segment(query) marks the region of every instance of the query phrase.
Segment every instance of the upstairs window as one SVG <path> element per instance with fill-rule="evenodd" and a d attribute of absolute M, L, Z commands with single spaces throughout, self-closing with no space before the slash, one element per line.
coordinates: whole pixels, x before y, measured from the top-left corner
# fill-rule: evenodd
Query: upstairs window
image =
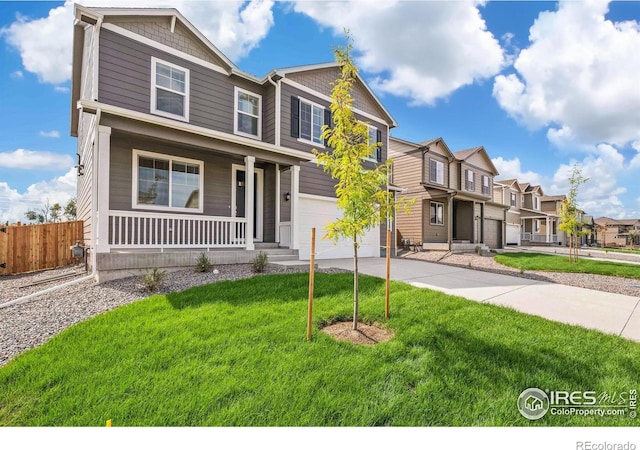
<path fill-rule="evenodd" d="M 488 176 L 483 175 L 482 178 L 482 194 L 487 196 L 490 195 L 490 180 Z"/>
<path fill-rule="evenodd" d="M 377 143 L 381 144 L 375 148 L 374 152 L 371 157 L 367 158 L 369 160 L 375 162 L 382 162 L 382 139 L 380 130 L 373 126 L 367 124 L 368 130 L 368 145 L 371 145 Z"/>
<path fill-rule="evenodd" d="M 151 96 L 151 113 L 180 120 L 188 121 L 189 113 L 189 70 L 153 57 L 151 60 L 152 67 L 151 74 L 152 83 Z"/>
<path fill-rule="evenodd" d="M 475 189 L 475 175 L 473 171 L 468 169 L 464 171 L 466 172 L 465 180 L 465 189 L 469 191 L 474 191 Z"/>
<path fill-rule="evenodd" d="M 442 185 L 444 184 L 444 163 L 430 158 L 429 161 L 429 182 Z"/>
<path fill-rule="evenodd" d="M 510 196 L 510 206 L 515 207 L 516 207 L 516 200 L 517 198 L 515 193 L 511 193 Z"/>
<path fill-rule="evenodd" d="M 534 209 L 536 210 L 540 210 L 540 198 L 536 196 L 534 196 Z"/>
<path fill-rule="evenodd" d="M 261 139 L 261 122 L 262 100 L 261 96 L 239 88 L 235 87 L 234 91 L 235 95 L 234 116 L 234 133 L 248 137 Z"/>
<path fill-rule="evenodd" d="M 323 125 L 331 123 L 331 111 L 320 105 L 298 97 L 291 96 L 291 136 L 296 138 L 300 141 L 316 145 L 324 146 L 326 144 L 321 137 Z"/>

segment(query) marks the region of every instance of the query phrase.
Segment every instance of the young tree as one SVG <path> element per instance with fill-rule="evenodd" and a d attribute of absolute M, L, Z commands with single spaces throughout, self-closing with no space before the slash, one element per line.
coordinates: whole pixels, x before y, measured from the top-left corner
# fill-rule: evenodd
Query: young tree
<path fill-rule="evenodd" d="M 579 187 L 588 181 L 588 178 L 583 178 L 581 169 L 577 163 L 571 169 L 569 180 L 569 192 L 567 196 L 563 201 L 560 213 L 561 220 L 558 228 L 566 233 L 569 238 L 569 262 L 578 262 L 579 244 L 579 236 L 584 233 L 581 212 L 577 204 L 577 198 Z"/>
<path fill-rule="evenodd" d="M 325 124 L 322 135 L 329 147 L 329 151 L 318 151 L 314 149 L 318 164 L 337 181 L 336 185 L 337 205 L 343 216 L 325 227 L 326 233 L 324 237 L 336 242 L 341 238 L 351 239 L 353 246 L 354 270 L 354 300 L 353 329 L 357 331 L 358 317 L 358 255 L 359 241 L 367 231 L 379 224 L 389 211 L 393 211 L 394 201 L 393 195 L 387 188 L 388 175 L 391 165 L 391 159 L 379 164 L 373 169 L 365 169 L 364 164 L 365 159 L 370 158 L 382 143 L 369 141 L 368 125 L 357 120 L 352 110 L 353 98 L 350 94 L 357 79 L 358 70 L 351 55 L 352 43 L 351 36 L 347 33 L 347 44 L 344 48 L 340 47 L 333 52 L 340 67 L 340 76 L 333 84 L 330 107 L 332 116 L 333 128 Z"/>
<path fill-rule="evenodd" d="M 60 204 L 56 202 L 51 207 L 49 212 L 50 216 L 50 221 L 55 223 L 60 221 L 63 209 L 61 205 Z"/>

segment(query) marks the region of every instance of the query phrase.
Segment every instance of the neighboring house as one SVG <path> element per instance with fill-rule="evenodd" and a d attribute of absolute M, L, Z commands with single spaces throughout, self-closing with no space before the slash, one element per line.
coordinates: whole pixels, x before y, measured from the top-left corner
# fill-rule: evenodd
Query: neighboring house
<path fill-rule="evenodd" d="M 396 211 L 396 224 L 399 238 L 414 244 L 418 243 L 428 250 L 447 250 L 458 251 L 473 250 L 479 243 L 494 248 L 502 248 L 504 239 L 505 206 L 493 201 L 492 188 L 494 178 L 498 173 L 484 147 L 479 147 L 457 152 L 451 152 L 444 140 L 440 138 L 414 143 L 392 137 L 390 141 L 390 155 L 393 159 L 393 183 L 403 189 L 403 195 L 409 200 L 416 200 L 408 214 L 400 210 Z"/>
<path fill-rule="evenodd" d="M 600 217 L 594 220 L 595 226 L 595 234 L 597 243 L 602 246 L 616 246 L 621 247 L 629 245 L 640 245 L 640 219 L 614 219 L 607 217 Z"/>
<path fill-rule="evenodd" d="M 309 259 L 310 229 L 316 227 L 321 237 L 326 223 L 338 217 L 333 180 L 315 163 L 312 148 L 325 149 L 325 143 L 319 138 L 323 124 L 331 124 L 330 105 L 331 84 L 340 74 L 336 62 L 274 70 L 261 79 L 242 71 L 213 45 L 175 9 L 86 8 L 76 4 L 73 47 L 71 134 L 78 137 L 78 218 L 85 222 L 85 243 L 90 250 L 90 265 L 106 278 L 108 271 L 192 265 L 196 255 L 205 249 L 214 263 L 249 262 L 260 248 Z M 367 165 L 387 160 L 389 130 L 397 124 L 361 78 L 353 90 L 355 117 L 369 124 L 370 139 L 383 144 Z M 386 237 L 386 224 L 369 232 L 363 239 L 360 256 L 379 256 Z M 352 245 L 345 241 L 336 246 L 318 238 L 317 258 L 351 257 Z"/>
<path fill-rule="evenodd" d="M 493 198 L 494 202 L 510 207 L 506 212 L 505 223 L 505 245 L 521 245 L 521 213 L 520 209 L 522 205 L 522 197 L 523 191 L 520 185 L 516 179 L 508 179 L 510 180 L 495 181 L 493 185 Z"/>

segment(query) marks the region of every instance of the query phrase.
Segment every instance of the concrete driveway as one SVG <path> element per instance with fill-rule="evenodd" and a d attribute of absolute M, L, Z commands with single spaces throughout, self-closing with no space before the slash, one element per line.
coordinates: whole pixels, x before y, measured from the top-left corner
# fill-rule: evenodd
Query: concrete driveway
<path fill-rule="evenodd" d="M 427 288 L 476 301 L 510 307 L 516 310 L 560 322 L 591 328 L 640 342 L 640 298 L 521 278 L 421 261 L 394 258 L 391 262 L 391 278 L 421 288 Z M 368 275 L 385 278 L 385 258 L 360 258 L 359 263 L 360 272 Z M 332 260 L 316 260 L 319 268 L 338 268 L 352 270 L 353 259 L 334 259 Z"/>

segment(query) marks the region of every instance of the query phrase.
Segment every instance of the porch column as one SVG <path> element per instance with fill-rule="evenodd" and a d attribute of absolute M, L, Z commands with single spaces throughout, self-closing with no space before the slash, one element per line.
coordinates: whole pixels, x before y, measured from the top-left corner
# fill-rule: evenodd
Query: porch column
<path fill-rule="evenodd" d="M 254 171 L 255 157 L 251 156 L 247 156 L 244 158 L 245 164 L 245 207 L 246 227 L 245 231 L 246 245 L 246 250 L 254 250 L 255 248 L 253 240 L 254 228 L 254 194 L 255 188 L 254 177 L 255 169 Z"/>
<path fill-rule="evenodd" d="M 549 243 L 551 242 L 551 230 L 549 217 L 546 217 L 546 242 Z"/>
<path fill-rule="evenodd" d="M 299 249 L 299 241 L 300 235 L 298 227 L 299 227 L 299 186 L 300 166 L 296 165 L 291 166 L 291 242 L 291 249 Z"/>
<path fill-rule="evenodd" d="M 447 231 L 448 235 L 447 238 L 448 250 L 452 250 L 453 225 L 453 198 L 450 194 L 447 199 Z"/>
<path fill-rule="evenodd" d="M 275 166 L 275 242 L 279 244 L 280 242 L 280 223 L 281 219 L 280 212 L 280 204 L 281 200 L 280 187 L 281 180 L 280 165 L 276 163 Z"/>
<path fill-rule="evenodd" d="M 96 145 L 97 151 L 94 155 L 94 179 L 95 183 L 92 189 L 95 193 L 97 219 L 93 230 L 96 238 L 95 253 L 108 253 L 110 250 L 108 239 L 109 229 L 109 199 L 110 187 L 109 183 L 110 171 L 110 144 L 111 128 L 99 125 L 98 128 L 98 133 Z"/>

